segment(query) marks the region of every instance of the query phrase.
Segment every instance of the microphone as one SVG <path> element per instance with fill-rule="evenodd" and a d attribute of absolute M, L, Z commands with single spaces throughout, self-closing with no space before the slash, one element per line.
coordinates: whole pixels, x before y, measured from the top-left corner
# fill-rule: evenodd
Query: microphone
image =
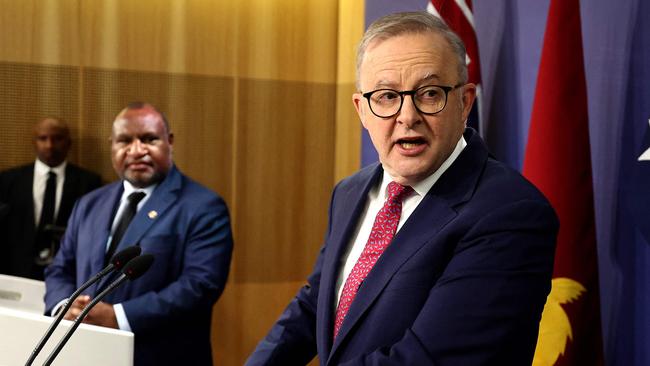
<path fill-rule="evenodd" d="M 125 265 L 122 271 L 122 275 L 91 301 L 83 310 L 75 320 L 74 323 L 57 345 L 43 365 L 48 366 L 51 364 L 72 335 L 76 330 L 91 309 L 109 293 L 122 284 L 127 280 L 134 280 L 143 275 L 150 267 L 154 259 L 153 255 L 149 254 L 145 254 L 138 257 L 134 258 Z"/>
<path fill-rule="evenodd" d="M 86 282 L 73 293 L 66 302 L 63 308 L 60 310 L 55 319 L 50 325 L 46 332 L 32 352 L 32 353 L 24 366 L 32 365 L 33 362 L 44 346 L 47 341 L 50 337 L 71 306 L 74 300 L 87 288 L 107 274 L 115 270 L 121 270 L 127 262 L 140 255 L 142 249 L 138 246 L 131 246 L 115 254 L 111 259 L 110 263 L 101 271 L 92 278 Z"/>

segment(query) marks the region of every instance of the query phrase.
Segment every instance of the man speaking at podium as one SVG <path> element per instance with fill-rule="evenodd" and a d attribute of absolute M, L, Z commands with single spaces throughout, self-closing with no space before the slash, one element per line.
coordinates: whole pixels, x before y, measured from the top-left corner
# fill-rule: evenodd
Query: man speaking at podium
<path fill-rule="evenodd" d="M 476 86 L 467 82 L 466 51 L 460 39 L 439 19 L 427 13 L 403 13 L 387 16 L 370 25 L 361 42 L 358 55 L 358 93 L 353 94 L 353 103 L 381 160 L 339 183 L 332 194 L 328 231 L 312 275 L 250 357 L 247 365 L 305 365 L 317 354 L 321 365 L 531 365 L 541 314 L 550 288 L 558 221 L 546 198 L 519 174 L 492 158 L 475 130 L 464 126 L 475 97 Z"/>
<path fill-rule="evenodd" d="M 55 312 L 75 289 L 104 267 L 113 254 L 131 245 L 140 245 L 143 252 L 153 254 L 155 258 L 151 269 L 136 281 L 126 283 L 108 296 L 89 312 L 85 323 L 133 331 L 135 338 L 135 365 L 212 365 L 210 336 L 212 307 L 224 289 L 229 269 L 232 249 L 232 239 L 228 210 L 222 198 L 182 174 L 172 162 L 173 135 L 164 115 L 151 104 L 137 102 L 130 104 L 118 114 L 112 126 L 111 149 L 113 167 L 121 180 L 82 197 L 74 209 L 59 251 L 51 266 L 46 269 L 46 312 Z M 64 318 L 73 320 L 100 290 L 96 285 L 74 302 Z"/>

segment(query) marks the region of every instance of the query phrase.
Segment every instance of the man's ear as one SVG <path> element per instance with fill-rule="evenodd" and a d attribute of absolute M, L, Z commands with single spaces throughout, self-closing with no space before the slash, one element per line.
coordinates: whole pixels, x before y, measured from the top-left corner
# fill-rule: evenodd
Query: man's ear
<path fill-rule="evenodd" d="M 472 83 L 468 83 L 462 87 L 462 94 L 461 96 L 463 105 L 462 118 L 463 121 L 466 121 L 471 111 L 474 102 L 476 97 L 476 85 Z"/>
<path fill-rule="evenodd" d="M 352 98 L 353 104 L 361 122 L 363 126 L 367 129 L 365 122 L 366 118 L 365 119 L 365 114 L 366 112 L 363 106 L 363 99 L 364 99 L 361 93 L 353 93 Z"/>

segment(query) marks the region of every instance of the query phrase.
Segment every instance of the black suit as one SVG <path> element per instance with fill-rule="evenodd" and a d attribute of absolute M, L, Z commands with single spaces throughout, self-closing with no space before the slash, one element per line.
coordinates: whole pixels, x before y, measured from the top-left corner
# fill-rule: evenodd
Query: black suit
<path fill-rule="evenodd" d="M 4 206 L 4 215 L 0 215 L 0 251 L 2 255 L 0 262 L 0 273 L 42 280 L 43 276 L 40 269 L 34 264 L 36 231 L 33 198 L 33 187 L 34 163 L 10 169 L 0 173 L 0 207 Z M 67 163 L 65 171 L 65 178 L 61 200 L 55 225 L 65 227 L 76 200 L 85 194 L 101 186 L 101 178 L 96 174 L 69 163 Z"/>

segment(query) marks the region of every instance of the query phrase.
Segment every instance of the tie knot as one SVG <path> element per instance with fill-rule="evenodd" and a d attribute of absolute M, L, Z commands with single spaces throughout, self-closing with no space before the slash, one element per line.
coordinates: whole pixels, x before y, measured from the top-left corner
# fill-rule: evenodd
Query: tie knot
<path fill-rule="evenodd" d="M 50 170 L 49 172 L 48 170 L 48 179 L 56 179 L 57 175 L 54 171 Z"/>
<path fill-rule="evenodd" d="M 388 184 L 388 201 L 394 201 L 396 200 L 401 201 L 413 191 L 412 187 L 408 186 L 401 185 L 393 181 Z"/>
<path fill-rule="evenodd" d="M 139 191 L 138 191 L 131 193 L 128 197 L 129 204 L 136 205 L 146 196 L 146 193 Z"/>

